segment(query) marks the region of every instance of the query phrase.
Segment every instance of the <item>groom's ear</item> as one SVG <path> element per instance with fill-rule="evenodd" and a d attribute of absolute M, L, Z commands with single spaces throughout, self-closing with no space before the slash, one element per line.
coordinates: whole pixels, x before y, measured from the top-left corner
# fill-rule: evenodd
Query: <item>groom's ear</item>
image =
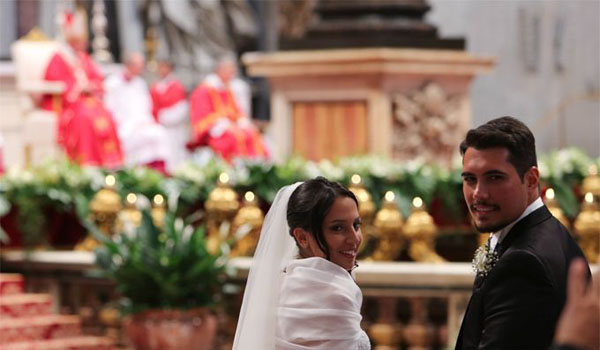
<path fill-rule="evenodd" d="M 532 166 L 524 175 L 524 181 L 527 187 L 528 192 L 531 197 L 530 199 L 532 200 L 536 198 L 540 195 L 539 191 L 540 181 L 540 176 L 539 171 L 536 166 Z"/>
<path fill-rule="evenodd" d="M 309 246 L 309 241 L 308 243 L 309 237 L 308 238 L 309 233 L 308 232 L 301 228 L 297 228 L 293 229 L 292 233 L 298 245 L 303 249 L 307 249 Z"/>

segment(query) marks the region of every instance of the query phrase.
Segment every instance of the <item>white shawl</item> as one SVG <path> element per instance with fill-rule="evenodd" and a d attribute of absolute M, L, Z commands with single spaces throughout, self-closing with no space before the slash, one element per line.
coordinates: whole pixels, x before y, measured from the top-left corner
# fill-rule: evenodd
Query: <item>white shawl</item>
<path fill-rule="evenodd" d="M 362 300 L 362 293 L 350 274 L 341 267 L 323 258 L 314 257 L 294 260 L 288 265 L 284 274 L 281 290 L 277 317 L 276 346 L 277 350 L 299 350 L 304 349 L 321 350 L 341 350 L 356 349 L 362 332 L 360 324 L 362 318 L 360 311 Z"/>

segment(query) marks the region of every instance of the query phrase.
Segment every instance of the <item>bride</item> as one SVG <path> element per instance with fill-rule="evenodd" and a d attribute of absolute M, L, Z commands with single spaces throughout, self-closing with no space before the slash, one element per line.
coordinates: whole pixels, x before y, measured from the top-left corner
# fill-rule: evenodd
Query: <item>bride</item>
<path fill-rule="evenodd" d="M 233 350 L 297 350 L 304 349 L 327 350 L 370 350 L 370 343 L 366 333 L 360 328 L 362 293 L 350 273 L 356 265 L 356 255 L 362 239 L 357 201 L 353 193 L 337 183 L 319 177 L 312 180 L 284 187 L 278 193 L 266 217 L 248 279 L 235 336 Z"/>

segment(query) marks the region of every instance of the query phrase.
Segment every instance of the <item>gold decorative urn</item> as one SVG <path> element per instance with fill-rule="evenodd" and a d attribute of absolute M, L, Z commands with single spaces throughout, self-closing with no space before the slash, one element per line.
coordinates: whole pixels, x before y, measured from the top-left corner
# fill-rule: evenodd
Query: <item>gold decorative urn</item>
<path fill-rule="evenodd" d="M 362 222 L 361 229 L 364 239 L 364 241 L 360 248 L 360 252 L 363 253 L 366 248 L 372 246 L 376 240 L 376 230 L 373 224 L 375 209 L 375 205 L 370 194 L 365 188 L 360 175 L 354 174 L 351 178 L 349 189 L 356 196 L 359 206 L 359 212 Z"/>
<path fill-rule="evenodd" d="M 231 236 L 235 237 L 236 241 L 235 246 L 231 252 L 231 256 L 252 256 L 256 248 L 264 218 L 263 211 L 259 208 L 257 199 L 254 193 L 249 191 L 244 194 L 244 200 L 242 206 L 234 218 L 231 230 Z"/>
<path fill-rule="evenodd" d="M 136 193 L 130 193 L 126 195 L 125 204 L 125 208 L 120 212 L 119 217 L 119 224 L 121 228 L 125 229 L 129 227 L 136 228 L 140 226 L 142 219 L 142 215 L 141 211 L 137 207 L 137 203 L 138 199 Z"/>
<path fill-rule="evenodd" d="M 383 206 L 377 213 L 375 217 L 374 224 L 377 231 L 378 244 L 372 256 L 372 260 L 383 261 L 392 261 L 398 257 L 401 251 L 403 244 L 402 232 L 403 228 L 403 221 L 402 216 L 395 202 L 395 196 L 393 192 L 389 191 L 385 194 Z"/>
<path fill-rule="evenodd" d="M 207 242 L 209 251 L 214 252 L 218 251 L 221 242 L 227 238 L 232 220 L 239 207 L 238 196 L 236 192 L 232 189 L 229 183 L 229 177 L 226 173 L 222 173 L 219 177 L 216 188 L 210 193 L 208 199 L 205 204 L 205 208 L 207 215 Z"/>
<path fill-rule="evenodd" d="M 598 174 L 598 169 L 596 165 L 590 165 L 588 169 L 588 175 L 584 179 L 582 183 L 582 187 L 581 189 L 582 193 L 592 193 L 592 194 L 597 202 L 600 198 L 600 177 Z"/>
<path fill-rule="evenodd" d="M 166 206 L 164 197 L 160 194 L 156 194 L 153 198 L 152 203 L 151 215 L 153 220 L 154 226 L 162 228 L 164 225 L 164 221 L 166 214 Z"/>
<path fill-rule="evenodd" d="M 105 186 L 95 195 L 90 203 L 91 218 L 101 232 L 110 237 L 116 232 L 117 224 L 117 217 L 122 208 L 121 198 L 115 189 L 116 181 L 115 176 L 110 174 L 105 177 Z M 90 234 L 82 241 L 76 245 L 75 250 L 93 251 L 99 244 L 98 240 Z"/>
<path fill-rule="evenodd" d="M 368 223 L 372 224 L 374 216 L 375 210 L 375 205 L 369 192 L 365 188 L 361 177 L 357 174 L 352 175 L 349 190 L 354 193 L 358 201 L 359 205 L 359 214 L 362 220 L 363 226 Z"/>
<path fill-rule="evenodd" d="M 412 210 L 404 226 L 404 234 L 410 245 L 409 254 L 413 260 L 418 262 L 437 263 L 445 262 L 446 261 L 435 252 L 434 239 L 437 232 L 437 228 L 430 214 L 424 208 L 424 203 L 420 197 L 415 197 L 412 202 Z"/>
<path fill-rule="evenodd" d="M 555 194 L 554 189 L 548 188 L 545 193 L 544 200 L 545 203 L 551 213 L 565 228 L 570 229 L 570 225 L 569 221 L 558 204 L 555 198 Z"/>
<path fill-rule="evenodd" d="M 579 238 L 579 242 L 587 259 L 591 263 L 596 263 L 600 262 L 599 255 L 600 231 L 600 210 L 592 192 L 587 192 L 584 197 L 584 201 L 582 205 L 582 210 L 575 220 L 574 227 Z"/>

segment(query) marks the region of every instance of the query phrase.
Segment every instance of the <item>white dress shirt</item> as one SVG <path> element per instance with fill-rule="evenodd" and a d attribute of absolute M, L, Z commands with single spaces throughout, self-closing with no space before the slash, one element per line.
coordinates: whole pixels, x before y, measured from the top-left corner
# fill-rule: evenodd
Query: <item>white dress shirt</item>
<path fill-rule="evenodd" d="M 525 217 L 531 213 L 544 205 L 543 200 L 539 197 L 529 205 L 524 211 L 518 219 L 517 219 L 500 230 L 492 233 L 490 240 L 490 250 L 494 251 L 498 243 L 502 241 L 506 235 L 518 221 Z"/>

